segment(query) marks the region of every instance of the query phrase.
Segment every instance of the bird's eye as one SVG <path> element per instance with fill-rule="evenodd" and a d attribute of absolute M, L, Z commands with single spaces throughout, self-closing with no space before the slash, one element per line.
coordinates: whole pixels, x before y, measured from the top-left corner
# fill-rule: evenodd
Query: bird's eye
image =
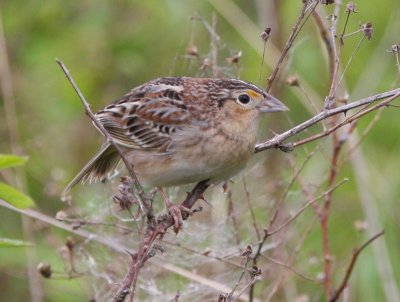
<path fill-rule="evenodd" d="M 250 101 L 250 97 L 246 94 L 241 94 L 240 96 L 239 94 L 238 101 L 242 104 L 248 104 Z"/>

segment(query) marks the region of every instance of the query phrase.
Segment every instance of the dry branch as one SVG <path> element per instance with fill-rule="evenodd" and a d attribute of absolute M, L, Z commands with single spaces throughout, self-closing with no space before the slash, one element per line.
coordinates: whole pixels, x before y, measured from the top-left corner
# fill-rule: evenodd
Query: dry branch
<path fill-rule="evenodd" d="M 83 105 L 85 110 L 85 114 L 87 115 L 106 138 L 109 143 L 115 148 L 123 161 L 126 167 L 134 182 L 134 184 L 138 192 L 140 199 L 141 205 L 141 209 L 144 213 L 146 199 L 144 191 L 137 177 L 132 164 L 130 164 L 124 153 L 119 145 L 114 141 L 112 137 L 107 131 L 104 127 L 97 119 L 91 110 L 89 104 L 86 100 L 70 73 L 63 62 L 58 59 L 55 60 L 60 66 L 62 70 L 78 95 Z"/>
<path fill-rule="evenodd" d="M 281 134 L 276 135 L 275 137 L 265 142 L 260 143 L 255 146 L 255 153 L 257 153 L 269 149 L 274 148 L 278 148 L 284 151 L 291 151 L 294 147 L 292 143 L 286 144 L 281 144 L 286 140 L 291 137 L 307 129 L 315 124 L 324 120 L 332 116 L 342 113 L 347 113 L 349 110 L 364 106 L 369 105 L 377 101 L 388 98 L 392 101 L 400 95 L 400 88 L 388 91 L 364 98 L 336 108 L 322 111 L 318 114 L 314 116 L 306 121 L 290 129 Z M 330 133 L 323 135 L 325 136 Z"/>
<path fill-rule="evenodd" d="M 346 287 L 348 283 L 348 281 L 353 271 L 356 262 L 358 258 L 358 257 L 363 250 L 374 241 L 383 235 L 384 235 L 384 230 L 383 230 L 372 237 L 360 247 L 353 250 L 352 258 L 348 267 L 346 271 L 346 273 L 339 287 L 335 292 L 333 296 L 329 299 L 330 302 L 334 302 L 338 300 L 341 294 L 344 290 Z"/>
<path fill-rule="evenodd" d="M 142 266 L 153 254 L 152 247 L 155 240 L 162 237 L 169 228 L 175 224 L 173 218 L 170 214 L 164 215 L 160 215 L 156 220 L 151 211 L 147 214 L 147 225 L 145 233 L 142 238 L 139 249 L 137 252 L 131 254 L 132 261 L 129 269 L 118 291 L 114 297 L 114 301 L 124 301 L 126 297 L 131 291 L 134 288 L 139 271 Z M 371 104 L 381 99 L 390 98 L 385 101 L 385 105 L 400 95 L 400 88 L 399 88 L 344 105 L 333 109 L 325 110 L 310 119 L 275 137 L 268 141 L 255 146 L 255 153 L 272 148 L 279 148 L 285 151 L 292 149 L 300 144 L 282 144 L 286 139 L 299 133 L 319 122 L 339 113 L 345 113 L 349 110 Z M 61 61 L 57 61 L 80 98 L 85 109 L 85 113 L 91 118 L 93 122 L 107 139 L 118 151 L 128 170 L 134 181 L 135 186 L 142 201 L 146 202 L 144 192 L 136 175 L 132 167 L 124 156 L 123 152 L 107 132 L 91 111 L 89 106 L 69 72 Z M 202 195 L 209 186 L 207 180 L 197 184 L 195 188 L 188 195 L 181 205 L 188 209 L 192 209 L 197 200 L 202 198 Z M 309 140 L 310 141 L 328 135 L 346 123 L 342 122 L 316 138 Z M 363 115 L 361 111 L 345 121 L 347 123 Z M 265 241 L 270 234 L 267 231 L 262 241 Z M 364 112 L 369 112 L 374 108 L 370 108 Z M 145 204 L 146 210 L 150 210 L 147 204 Z M 182 218 L 187 219 L 189 215 L 187 214 Z"/>

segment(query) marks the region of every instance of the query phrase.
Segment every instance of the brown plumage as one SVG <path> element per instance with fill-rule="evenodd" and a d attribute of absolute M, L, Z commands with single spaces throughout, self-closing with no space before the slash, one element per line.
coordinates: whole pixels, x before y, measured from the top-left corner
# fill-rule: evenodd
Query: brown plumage
<path fill-rule="evenodd" d="M 133 164 L 140 181 L 146 186 L 169 186 L 205 180 L 218 181 L 227 179 L 242 169 L 253 153 L 256 137 L 259 112 L 274 112 L 287 110 L 285 105 L 255 85 L 240 80 L 180 77 L 167 77 L 154 80 L 135 88 L 123 97 L 97 113 L 96 117 L 110 134 L 116 143 L 122 147 L 128 159 Z M 115 149 L 109 143 L 105 143 L 98 152 L 64 190 L 63 194 L 64 198 L 71 188 L 80 181 L 95 181 L 104 179 L 113 171 L 120 159 Z"/>

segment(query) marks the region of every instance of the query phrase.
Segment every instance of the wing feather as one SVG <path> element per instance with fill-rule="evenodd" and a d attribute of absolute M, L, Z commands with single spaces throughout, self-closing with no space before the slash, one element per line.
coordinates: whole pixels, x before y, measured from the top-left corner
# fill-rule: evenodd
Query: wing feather
<path fill-rule="evenodd" d="M 165 145 L 171 141 L 171 135 L 176 131 L 189 124 L 191 116 L 180 95 L 180 90 L 178 86 L 174 90 L 174 86 L 168 85 L 154 85 L 149 86 L 145 92 L 141 86 L 136 92 L 132 91 L 120 100 L 97 113 L 96 116 L 115 141 L 119 144 L 126 147 L 136 149 L 152 149 L 156 150 L 161 148 L 165 149 Z"/>

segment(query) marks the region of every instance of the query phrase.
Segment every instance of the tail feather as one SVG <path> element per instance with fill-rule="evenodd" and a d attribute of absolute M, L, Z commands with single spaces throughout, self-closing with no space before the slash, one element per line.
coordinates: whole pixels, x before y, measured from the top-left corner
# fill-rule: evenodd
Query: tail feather
<path fill-rule="evenodd" d="M 118 153 L 113 146 L 109 142 L 100 149 L 84 167 L 73 179 L 63 191 L 61 195 L 61 200 L 66 202 L 69 198 L 69 193 L 72 188 L 81 181 L 84 182 L 101 181 L 105 179 L 108 175 L 108 174 L 114 170 L 120 160 Z"/>

